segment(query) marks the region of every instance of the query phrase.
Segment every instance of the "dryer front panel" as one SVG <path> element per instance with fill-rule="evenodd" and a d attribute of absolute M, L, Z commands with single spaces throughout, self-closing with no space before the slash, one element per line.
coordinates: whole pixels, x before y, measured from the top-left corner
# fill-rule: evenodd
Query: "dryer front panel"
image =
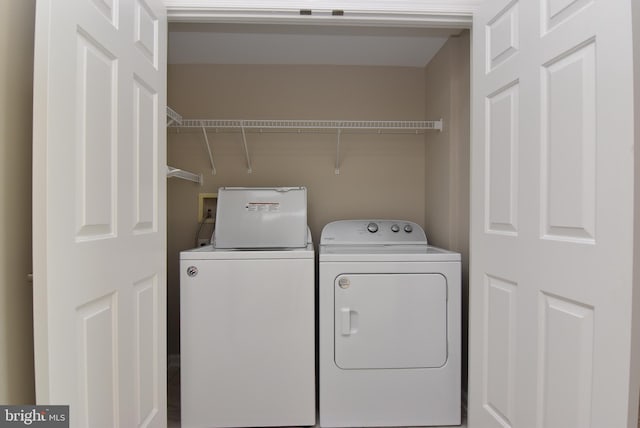
<path fill-rule="evenodd" d="M 445 276 L 437 273 L 424 274 L 342 274 L 335 278 L 334 285 L 334 318 L 335 364 L 342 369 L 378 369 L 433 368 L 441 367 L 447 362 L 447 284 Z"/>

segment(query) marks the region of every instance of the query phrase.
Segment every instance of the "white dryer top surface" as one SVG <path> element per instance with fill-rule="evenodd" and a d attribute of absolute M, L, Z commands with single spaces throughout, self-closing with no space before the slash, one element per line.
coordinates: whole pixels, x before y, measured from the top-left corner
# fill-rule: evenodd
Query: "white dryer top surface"
<path fill-rule="evenodd" d="M 353 261 L 372 262 L 400 261 L 413 262 L 460 262 L 462 258 L 460 254 L 432 246 L 424 245 L 335 245 L 321 245 L 319 251 L 319 259 L 321 262 L 332 261 L 349 262 Z"/>

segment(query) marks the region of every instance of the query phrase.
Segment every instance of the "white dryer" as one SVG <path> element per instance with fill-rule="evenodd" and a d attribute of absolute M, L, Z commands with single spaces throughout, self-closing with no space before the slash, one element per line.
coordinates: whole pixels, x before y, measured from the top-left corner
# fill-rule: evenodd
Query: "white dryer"
<path fill-rule="evenodd" d="M 180 260 L 181 278 L 181 415 L 183 428 L 229 427 L 302 426 L 315 424 L 315 259 L 313 246 L 306 222 L 306 188 L 221 188 L 218 193 L 215 245 L 181 252 Z"/>
<path fill-rule="evenodd" d="M 461 268 L 460 254 L 429 246 L 421 226 L 411 222 L 388 220 L 346 220 L 329 223 L 323 230 L 319 249 L 320 411 L 320 426 L 330 427 L 459 425 L 461 421 Z"/>

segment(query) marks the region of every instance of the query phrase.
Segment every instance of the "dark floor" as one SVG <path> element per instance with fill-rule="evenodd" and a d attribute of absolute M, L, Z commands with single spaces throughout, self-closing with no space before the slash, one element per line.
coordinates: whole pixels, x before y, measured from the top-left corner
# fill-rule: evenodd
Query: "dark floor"
<path fill-rule="evenodd" d="M 181 424 L 180 411 L 180 372 L 179 365 L 171 365 L 168 369 L 167 385 L 168 393 L 167 401 L 168 407 L 168 428 L 180 428 Z"/>

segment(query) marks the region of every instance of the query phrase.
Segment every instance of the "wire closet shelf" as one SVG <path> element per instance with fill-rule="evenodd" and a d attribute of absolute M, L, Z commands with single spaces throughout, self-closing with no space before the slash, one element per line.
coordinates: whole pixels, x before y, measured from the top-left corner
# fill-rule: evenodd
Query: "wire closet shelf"
<path fill-rule="evenodd" d="M 212 174 L 217 174 L 210 145 L 207 130 L 212 129 L 216 132 L 223 131 L 239 131 L 241 135 L 248 173 L 252 172 L 251 160 L 247 143 L 246 131 L 256 131 L 261 132 L 265 131 L 282 132 L 289 131 L 300 132 L 335 132 L 337 137 L 336 146 L 336 153 L 335 174 L 340 174 L 340 146 L 342 133 L 352 131 L 364 132 L 371 131 L 379 133 L 385 132 L 416 133 L 433 130 L 442 132 L 443 126 L 443 119 L 428 121 L 358 121 L 336 120 L 245 120 L 223 119 L 185 119 L 171 108 L 167 107 L 167 127 L 178 130 L 192 128 L 201 130 L 211 166 Z"/>
<path fill-rule="evenodd" d="M 259 130 L 263 129 L 274 130 L 347 130 L 351 129 L 356 130 L 368 130 L 377 131 L 386 130 L 407 131 L 442 130 L 442 120 L 430 121 L 353 121 L 331 120 L 224 120 L 204 119 L 206 120 L 183 119 L 180 123 L 176 122 L 172 123 L 169 127 L 178 128 L 198 128 L 229 129 L 246 129 Z"/>

